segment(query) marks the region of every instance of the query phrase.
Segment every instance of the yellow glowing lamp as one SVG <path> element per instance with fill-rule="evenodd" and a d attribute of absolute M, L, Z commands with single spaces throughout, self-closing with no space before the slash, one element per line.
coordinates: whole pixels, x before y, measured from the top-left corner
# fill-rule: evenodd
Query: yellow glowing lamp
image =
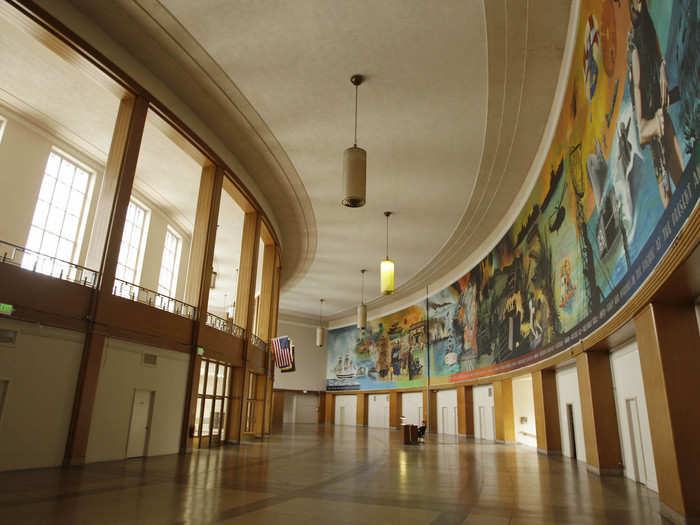
<path fill-rule="evenodd" d="M 382 295 L 391 295 L 394 291 L 394 282 L 395 266 L 394 261 L 389 258 L 389 218 L 393 213 L 389 211 L 385 211 L 384 214 L 386 218 L 386 258 L 380 262 L 380 287 Z"/>
<path fill-rule="evenodd" d="M 395 266 L 392 260 L 387 259 L 380 262 L 380 279 L 381 293 L 384 295 L 388 295 L 394 293 L 394 274 Z"/>

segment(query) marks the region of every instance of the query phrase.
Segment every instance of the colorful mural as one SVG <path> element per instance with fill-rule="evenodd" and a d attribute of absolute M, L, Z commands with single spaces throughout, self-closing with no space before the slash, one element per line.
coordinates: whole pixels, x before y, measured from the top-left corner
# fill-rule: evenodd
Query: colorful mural
<path fill-rule="evenodd" d="M 478 265 L 452 285 L 428 297 L 427 301 L 375 321 L 363 335 L 353 326 L 329 332 L 327 389 L 375 389 L 413 386 L 429 373 L 432 384 L 459 381 L 525 366 L 559 352 L 594 331 L 625 303 L 652 271 L 696 205 L 700 191 L 698 136 L 700 129 L 700 0 L 582 0 L 576 44 L 562 111 L 543 170 L 517 220 L 498 244 Z"/>
<path fill-rule="evenodd" d="M 366 330 L 360 331 L 356 326 L 352 326 L 330 331 L 328 341 L 327 388 L 331 390 L 353 390 L 391 388 L 405 388 L 425 385 L 426 371 L 427 343 L 425 309 L 418 306 L 412 306 L 394 314 L 368 322 Z"/>

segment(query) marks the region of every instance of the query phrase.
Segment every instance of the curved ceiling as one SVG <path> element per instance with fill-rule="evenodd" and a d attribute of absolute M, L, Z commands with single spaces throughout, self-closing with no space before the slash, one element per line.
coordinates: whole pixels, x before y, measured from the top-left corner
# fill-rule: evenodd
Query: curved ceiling
<path fill-rule="evenodd" d="M 359 298 L 360 268 L 369 268 L 365 295 L 373 308 L 409 295 L 458 266 L 488 238 L 514 200 L 534 159 L 550 110 L 566 38 L 570 1 L 546 2 L 476 0 L 434 3 L 400 0 L 381 2 L 328 2 L 323 0 L 240 2 L 220 0 L 120 0 L 107 7 L 84 0 L 71 2 L 159 76 L 209 124 L 240 160 L 274 208 L 283 244 L 283 284 L 280 310 L 305 315 L 317 314 L 319 297 L 328 299 L 324 314 L 336 318 L 347 314 Z M 359 210 L 340 207 L 342 151 L 352 144 L 354 92 L 348 78 L 355 72 L 369 77 L 360 89 L 358 144 L 368 150 L 367 205 Z M 397 292 L 393 298 L 378 298 L 378 264 L 384 253 L 384 210 L 392 210 L 390 256 L 397 261 Z"/>

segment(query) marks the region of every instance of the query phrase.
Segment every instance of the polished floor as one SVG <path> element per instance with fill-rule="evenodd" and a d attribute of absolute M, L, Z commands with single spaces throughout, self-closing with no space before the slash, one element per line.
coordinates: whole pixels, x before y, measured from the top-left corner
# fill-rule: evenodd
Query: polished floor
<path fill-rule="evenodd" d="M 419 446 L 402 446 L 399 431 L 346 427 L 299 425 L 280 429 L 266 440 L 183 456 L 165 456 L 88 465 L 82 468 L 48 469 L 0 473 L 0 524 L 163 524 L 365 524 L 582 524 L 595 523 L 624 524 L 660 524 L 657 494 L 623 478 L 599 478 L 569 459 L 544 457 L 524 446 L 494 444 L 455 438 L 430 436 L 427 444 Z"/>

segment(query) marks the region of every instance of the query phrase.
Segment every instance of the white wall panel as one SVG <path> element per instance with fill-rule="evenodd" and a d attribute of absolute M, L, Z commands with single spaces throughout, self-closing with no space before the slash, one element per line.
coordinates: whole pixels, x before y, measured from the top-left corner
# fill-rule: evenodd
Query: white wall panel
<path fill-rule="evenodd" d="M 626 477 L 640 482 L 658 493 L 658 489 L 648 415 L 638 350 L 636 341 L 612 352 L 610 358 L 612 372 L 619 431 L 623 455 L 624 473 Z"/>
<path fill-rule="evenodd" d="M 7 381 L 3 412 L 0 418 L 0 470 L 7 470 L 59 466 L 63 460 L 84 341 L 84 334 L 11 320 L 0 319 L 0 329 L 17 331 L 16 344 L 12 346 L 0 344 L 0 380 Z"/>
<path fill-rule="evenodd" d="M 134 391 L 138 389 L 155 391 L 148 447 L 148 456 L 178 453 L 185 396 L 189 358 L 188 354 L 107 338 L 103 355 L 87 448 L 86 461 L 90 462 L 120 459 L 125 458 Z M 156 366 L 143 365 L 143 353 L 152 353 L 158 356 Z"/>
<path fill-rule="evenodd" d="M 475 438 L 494 441 L 495 439 L 494 402 L 492 385 L 473 386 L 474 426 Z"/>
<path fill-rule="evenodd" d="M 389 412 L 390 408 L 389 401 L 389 394 L 368 394 L 368 426 L 378 428 L 389 428 L 390 426 Z"/>
<path fill-rule="evenodd" d="M 424 417 L 423 396 L 423 392 L 407 392 L 401 394 L 401 400 L 402 416 L 406 418 L 406 423 L 420 426 Z"/>
<path fill-rule="evenodd" d="M 318 393 L 295 393 L 296 406 L 295 409 L 296 414 L 295 419 L 296 423 L 311 424 L 317 424 L 318 420 L 319 398 Z"/>
<path fill-rule="evenodd" d="M 335 425 L 343 425 L 352 426 L 356 425 L 357 417 L 357 395 L 337 395 L 335 398 Z"/>
<path fill-rule="evenodd" d="M 514 422 L 515 436 L 516 442 L 520 443 L 533 447 L 537 446 L 536 430 L 534 408 L 534 399 L 532 381 L 532 376 L 528 375 L 517 377 L 512 380 L 513 394 Z"/>
<path fill-rule="evenodd" d="M 577 460 L 585 462 L 586 458 L 581 406 L 578 381 L 577 370 L 575 366 L 570 366 L 556 370 L 556 379 L 560 424 L 562 447 L 562 455 L 569 457 L 573 457 L 573 451 L 570 445 L 570 436 L 567 413 L 568 413 L 567 405 L 570 404 L 573 412 L 573 419 L 574 435 Z"/>
<path fill-rule="evenodd" d="M 457 415 L 457 392 L 455 388 L 448 390 L 438 390 L 437 395 L 437 407 L 438 429 L 438 433 L 453 435 L 458 434 Z"/>

